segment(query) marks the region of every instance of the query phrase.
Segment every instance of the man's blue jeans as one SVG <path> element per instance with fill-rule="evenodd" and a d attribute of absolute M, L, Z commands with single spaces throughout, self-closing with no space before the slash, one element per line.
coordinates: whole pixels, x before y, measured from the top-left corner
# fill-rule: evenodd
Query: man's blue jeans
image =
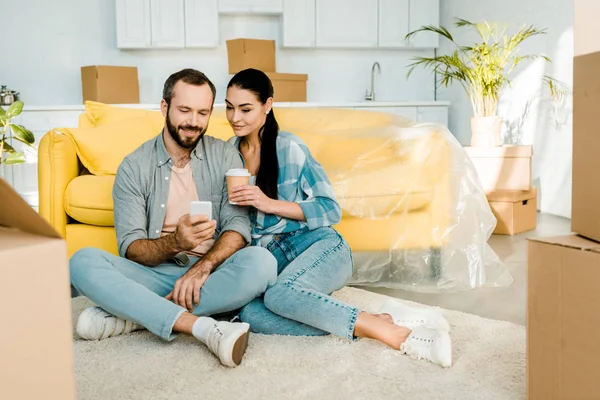
<path fill-rule="evenodd" d="M 194 256 L 187 265 L 182 267 L 172 263 L 165 263 L 155 267 L 148 267 L 96 248 L 84 248 L 75 253 L 70 260 L 70 275 L 72 284 L 80 294 L 84 295 L 106 311 L 116 316 L 136 322 L 167 341 L 174 338 L 172 331 L 175 322 L 186 309 L 165 299 L 181 276 L 198 260 Z M 228 259 L 211 274 L 201 289 L 199 305 L 194 309 L 193 314 L 199 316 L 209 316 L 239 309 L 257 297 L 262 295 L 268 287 L 276 282 L 277 267 L 276 260 L 266 249 L 255 247 L 247 247 L 237 252 Z"/>

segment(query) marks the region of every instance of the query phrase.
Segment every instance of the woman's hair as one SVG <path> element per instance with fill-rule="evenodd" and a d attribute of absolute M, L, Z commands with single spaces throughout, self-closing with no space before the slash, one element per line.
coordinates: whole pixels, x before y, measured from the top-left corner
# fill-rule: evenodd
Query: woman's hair
<path fill-rule="evenodd" d="M 269 197 L 276 200 L 278 197 L 277 185 L 279 173 L 279 169 L 276 145 L 276 141 L 279 131 L 279 127 L 272 108 L 266 117 L 266 121 L 259 131 L 259 138 L 261 141 L 260 164 L 256 180 L 257 186 Z M 273 97 L 274 92 L 272 83 L 268 76 L 262 71 L 250 68 L 241 71 L 234 75 L 226 88 L 235 87 L 252 92 L 262 104 L 265 104 L 268 98 Z"/>

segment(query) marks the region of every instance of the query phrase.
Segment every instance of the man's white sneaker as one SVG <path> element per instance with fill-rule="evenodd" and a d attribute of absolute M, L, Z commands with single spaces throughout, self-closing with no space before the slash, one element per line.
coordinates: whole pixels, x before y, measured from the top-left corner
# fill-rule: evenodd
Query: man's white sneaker
<path fill-rule="evenodd" d="M 235 323 L 224 321 L 217 321 L 208 317 L 200 317 L 193 329 L 194 335 L 208 347 L 219 359 L 222 364 L 229 367 L 235 367 L 240 364 L 245 353 L 248 344 L 250 325 L 247 323 Z"/>
<path fill-rule="evenodd" d="M 387 300 L 383 305 L 379 312 L 382 314 L 389 314 L 396 325 L 411 328 L 422 326 L 434 329 L 437 329 L 449 332 L 450 328 L 447 320 L 442 316 L 440 312 L 434 309 L 421 307 L 419 308 L 410 306 L 399 301 L 393 300 Z"/>
<path fill-rule="evenodd" d="M 414 359 L 424 359 L 444 367 L 450 367 L 452 364 L 452 351 L 451 340 L 448 332 L 419 326 L 414 328 L 408 338 L 401 346 L 400 351 Z"/>
<path fill-rule="evenodd" d="M 136 330 L 143 329 L 143 326 L 137 324 L 131 321 L 125 320 L 108 313 L 99 307 L 91 307 L 84 310 L 79 316 L 76 328 L 78 335 L 82 338 L 88 340 L 100 340 L 120 335 L 129 333 Z"/>

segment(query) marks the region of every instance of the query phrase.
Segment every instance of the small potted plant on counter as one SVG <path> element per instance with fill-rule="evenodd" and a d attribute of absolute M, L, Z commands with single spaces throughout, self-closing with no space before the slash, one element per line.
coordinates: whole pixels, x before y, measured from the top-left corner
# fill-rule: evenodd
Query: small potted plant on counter
<path fill-rule="evenodd" d="M 540 59 L 551 63 L 549 58 L 543 55 L 534 54 L 520 55 L 518 50 L 521 43 L 531 37 L 545 33 L 545 31 L 529 26 L 523 26 L 514 35 L 508 35 L 506 25 L 488 22 L 475 23 L 457 18 L 456 26 L 460 28 L 465 27 L 475 30 L 480 40 L 469 46 L 459 45 L 448 30 L 442 26 L 425 26 L 411 32 L 406 36 L 407 40 L 418 32 L 432 32 L 441 36 L 452 43 L 454 50 L 449 54 L 413 58 L 413 63 L 409 65 L 408 77 L 417 66 L 431 68 L 440 78 L 440 83 L 446 87 L 455 82 L 460 83 L 468 96 L 473 110 L 471 121 L 471 146 L 476 147 L 502 146 L 501 132 L 503 121 L 502 117 L 497 115 L 498 102 L 503 88 L 511 83 L 509 77 L 520 62 Z M 552 98 L 556 100 L 571 92 L 566 85 L 545 75 L 542 79 L 548 87 Z"/>
<path fill-rule="evenodd" d="M 3 171 L 4 165 L 18 164 L 26 161 L 25 154 L 16 150 L 10 143 L 15 143 L 10 140 L 16 140 L 28 146 L 32 147 L 35 140 L 33 133 L 21 125 L 16 124 L 11 121 L 21 113 L 24 105 L 23 101 L 15 101 L 6 110 L 0 106 L 0 176 L 3 176 Z"/>

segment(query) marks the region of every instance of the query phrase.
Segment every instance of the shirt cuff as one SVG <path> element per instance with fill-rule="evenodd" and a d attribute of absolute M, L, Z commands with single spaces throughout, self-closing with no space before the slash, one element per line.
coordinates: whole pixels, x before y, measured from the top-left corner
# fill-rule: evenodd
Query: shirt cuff
<path fill-rule="evenodd" d="M 223 233 L 227 231 L 233 231 L 239 233 L 245 240 L 247 244 L 251 243 L 251 234 L 249 224 L 236 221 L 232 221 L 222 228 Z"/>
<path fill-rule="evenodd" d="M 308 226 L 309 230 L 313 230 L 323 226 L 323 220 L 320 215 L 321 211 L 321 207 L 315 199 L 311 199 L 298 202 L 303 212 L 306 222 Z"/>

